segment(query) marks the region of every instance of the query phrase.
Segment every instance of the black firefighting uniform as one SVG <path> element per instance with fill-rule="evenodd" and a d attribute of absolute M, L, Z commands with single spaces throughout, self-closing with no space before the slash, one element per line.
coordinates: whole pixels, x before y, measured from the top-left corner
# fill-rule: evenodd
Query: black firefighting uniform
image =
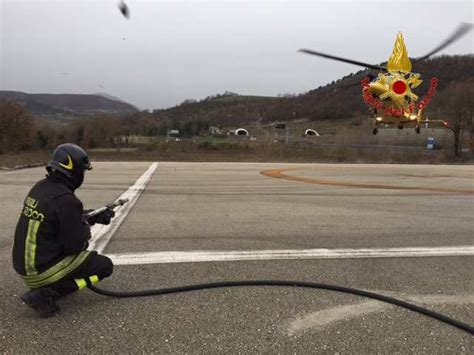
<path fill-rule="evenodd" d="M 90 227 L 83 220 L 83 206 L 81 202 L 74 194 L 74 188 L 68 180 L 59 176 L 51 175 L 35 184 L 26 197 L 16 229 L 12 255 L 14 268 L 21 276 L 29 288 L 34 289 L 42 287 L 49 287 L 55 291 L 61 296 L 95 283 L 104 278 L 110 276 L 113 270 L 113 265 L 110 259 L 95 252 L 86 250 L 90 236 Z"/>

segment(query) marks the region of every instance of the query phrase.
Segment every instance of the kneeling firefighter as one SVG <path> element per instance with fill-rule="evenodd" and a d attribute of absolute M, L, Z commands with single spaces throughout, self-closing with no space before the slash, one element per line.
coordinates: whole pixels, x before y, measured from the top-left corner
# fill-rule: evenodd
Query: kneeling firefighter
<path fill-rule="evenodd" d="M 92 284 L 96 284 L 102 279 L 111 275 L 113 270 L 113 265 L 110 259 L 93 251 L 88 251 L 88 241 L 91 237 L 90 226 L 96 223 L 109 224 L 114 215 L 114 210 L 108 209 L 86 221 L 82 202 L 73 194 L 83 183 L 85 171 L 92 169 L 88 156 L 81 147 L 69 143 L 58 146 L 53 153 L 53 160 L 46 166 L 47 173 L 46 178 L 36 183 L 26 197 L 16 229 L 12 255 L 14 269 L 19 273 L 30 290 L 20 298 L 38 313 L 40 317 L 49 317 L 58 313 L 59 307 L 54 300 Z"/>

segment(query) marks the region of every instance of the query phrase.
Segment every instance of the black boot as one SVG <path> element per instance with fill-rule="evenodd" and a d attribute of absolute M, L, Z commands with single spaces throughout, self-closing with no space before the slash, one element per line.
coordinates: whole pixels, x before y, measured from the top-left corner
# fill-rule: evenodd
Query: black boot
<path fill-rule="evenodd" d="M 55 302 L 54 298 L 59 296 L 56 292 L 51 289 L 47 287 L 37 289 L 33 289 L 27 292 L 20 297 L 25 303 L 36 311 L 41 318 L 46 318 L 51 317 L 55 315 L 60 311 L 59 306 Z"/>

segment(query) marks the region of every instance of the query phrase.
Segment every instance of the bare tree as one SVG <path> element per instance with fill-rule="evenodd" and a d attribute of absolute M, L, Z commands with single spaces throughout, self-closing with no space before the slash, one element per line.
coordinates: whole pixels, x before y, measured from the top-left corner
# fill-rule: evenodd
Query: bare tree
<path fill-rule="evenodd" d="M 0 153 L 10 152 L 14 152 L 31 148 L 31 141 L 33 130 L 33 119 L 27 110 L 21 105 L 14 102 L 5 101 L 0 103 Z"/>
<path fill-rule="evenodd" d="M 463 140 L 464 132 L 468 130 L 472 143 L 473 131 L 474 93 L 474 82 L 462 82 L 453 84 L 448 87 L 439 95 L 436 106 L 438 107 L 440 111 L 446 115 L 446 120 L 454 135 L 454 153 L 456 157 L 462 157 Z"/>

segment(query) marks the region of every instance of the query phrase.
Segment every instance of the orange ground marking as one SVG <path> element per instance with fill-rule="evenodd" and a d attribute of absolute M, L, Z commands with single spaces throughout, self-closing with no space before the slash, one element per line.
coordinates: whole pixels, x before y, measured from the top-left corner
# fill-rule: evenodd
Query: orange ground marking
<path fill-rule="evenodd" d="M 458 193 L 474 194 L 474 189 L 439 188 L 409 186 L 380 185 L 376 184 L 364 184 L 360 183 L 344 182 L 333 180 L 316 179 L 304 177 L 287 175 L 282 173 L 286 172 L 306 169 L 304 168 L 279 168 L 281 169 L 276 169 L 261 171 L 260 174 L 270 177 L 307 183 L 321 185 L 339 186 L 343 187 L 362 188 L 380 189 L 403 190 L 426 191 L 435 192 Z"/>

